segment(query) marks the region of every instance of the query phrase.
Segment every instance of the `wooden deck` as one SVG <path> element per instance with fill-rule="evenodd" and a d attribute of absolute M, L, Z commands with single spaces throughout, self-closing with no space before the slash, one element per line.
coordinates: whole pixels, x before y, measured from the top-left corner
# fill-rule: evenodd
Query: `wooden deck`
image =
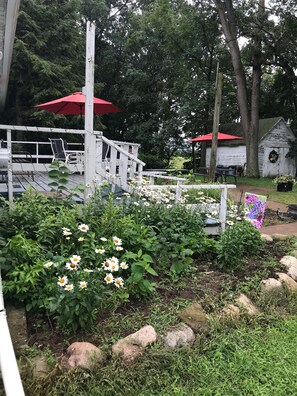
<path fill-rule="evenodd" d="M 22 194 L 25 190 L 32 189 L 37 190 L 42 193 L 46 193 L 51 191 L 49 184 L 52 181 L 49 177 L 47 173 L 43 172 L 34 172 L 34 175 L 28 174 L 13 174 L 13 194 L 14 196 Z M 69 177 L 69 181 L 67 186 L 69 189 L 74 188 L 79 184 L 84 184 L 84 176 L 79 174 L 70 174 Z M 8 192 L 7 183 L 4 179 L 0 177 L 0 195 L 7 197 Z"/>

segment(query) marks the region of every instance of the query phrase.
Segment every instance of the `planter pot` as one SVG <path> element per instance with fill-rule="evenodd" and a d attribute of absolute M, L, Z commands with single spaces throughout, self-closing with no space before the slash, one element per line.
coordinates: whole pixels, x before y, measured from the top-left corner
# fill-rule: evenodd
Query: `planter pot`
<path fill-rule="evenodd" d="M 292 182 L 289 182 L 285 183 L 281 183 L 277 184 L 277 191 L 280 192 L 285 192 L 292 191 L 293 185 L 293 183 Z"/>

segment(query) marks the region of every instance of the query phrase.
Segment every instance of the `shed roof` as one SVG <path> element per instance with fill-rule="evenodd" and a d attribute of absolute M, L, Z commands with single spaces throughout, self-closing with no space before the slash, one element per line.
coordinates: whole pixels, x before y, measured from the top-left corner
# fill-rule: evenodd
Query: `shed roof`
<path fill-rule="evenodd" d="M 268 133 L 269 133 L 272 128 L 281 120 L 285 121 L 284 120 L 283 117 L 275 117 L 273 118 L 260 119 L 259 122 L 259 141 Z M 226 133 L 233 135 L 244 136 L 242 128 L 241 123 L 227 123 L 225 124 L 221 124 L 219 128 L 221 132 Z"/>

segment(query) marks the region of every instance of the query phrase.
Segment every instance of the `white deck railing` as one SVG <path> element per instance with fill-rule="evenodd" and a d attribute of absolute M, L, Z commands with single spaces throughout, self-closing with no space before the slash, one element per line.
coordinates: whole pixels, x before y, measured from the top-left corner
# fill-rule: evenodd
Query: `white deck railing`
<path fill-rule="evenodd" d="M 136 174 L 141 175 L 145 163 L 137 158 L 140 145 L 135 143 L 115 141 L 110 140 L 104 137 L 100 131 L 94 131 L 96 138 L 96 155 L 93 166 L 96 172 L 96 178 L 100 181 L 103 179 L 111 183 L 114 191 L 116 184 L 125 190 L 130 191 L 128 180 L 134 178 Z M 48 171 L 54 155 L 50 153 L 50 142 L 32 141 L 23 141 L 12 140 L 11 135 L 13 131 L 46 133 L 71 134 L 85 136 L 85 130 L 77 130 L 20 126 L 0 125 L 0 130 L 6 130 L 7 137 L 5 142 L 3 139 L 1 143 L 5 143 L 10 154 L 8 165 L 8 193 L 10 202 L 12 202 L 12 172 L 19 172 Z M 22 151 L 29 151 L 32 162 L 25 162 L 19 160 L 29 158 L 25 152 L 19 154 L 15 153 L 11 155 L 13 148 L 16 144 L 22 145 Z M 83 172 L 85 169 L 84 159 L 78 163 L 68 165 L 71 171 Z M 70 147 L 82 146 L 83 144 L 67 142 Z M 94 182 L 87 179 L 86 183 Z"/>
<path fill-rule="evenodd" d="M 226 228 L 227 209 L 227 205 L 228 189 L 236 188 L 236 185 L 230 184 L 208 184 L 186 185 L 180 183 L 176 185 L 146 185 L 146 188 L 157 190 L 175 190 L 176 198 L 176 202 L 179 202 L 182 196 L 183 189 L 184 190 L 198 189 L 196 190 L 205 189 L 209 190 L 212 189 L 220 189 L 221 191 L 220 201 L 219 208 L 219 220 L 222 232 Z M 161 175 L 157 176 L 161 178 L 165 176 Z M 173 178 L 169 177 L 171 179 Z"/>

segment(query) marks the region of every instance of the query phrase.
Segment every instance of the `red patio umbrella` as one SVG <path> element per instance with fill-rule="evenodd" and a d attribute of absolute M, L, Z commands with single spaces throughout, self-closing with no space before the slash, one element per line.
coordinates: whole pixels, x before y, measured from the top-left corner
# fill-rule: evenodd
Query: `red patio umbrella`
<path fill-rule="evenodd" d="M 52 112 L 58 114 L 73 115 L 77 114 L 82 115 L 85 113 L 85 95 L 81 92 L 77 92 L 68 96 L 61 98 L 48 102 L 41 104 L 35 106 L 35 108 Z M 115 112 L 122 112 L 122 110 L 114 105 L 113 103 L 99 98 L 94 97 L 94 114 L 105 114 Z"/>
<path fill-rule="evenodd" d="M 201 142 L 212 141 L 212 133 L 211 133 L 191 139 L 187 140 L 189 142 Z M 231 135 L 219 132 L 218 133 L 218 140 L 232 140 L 243 139 L 242 137 Z"/>

